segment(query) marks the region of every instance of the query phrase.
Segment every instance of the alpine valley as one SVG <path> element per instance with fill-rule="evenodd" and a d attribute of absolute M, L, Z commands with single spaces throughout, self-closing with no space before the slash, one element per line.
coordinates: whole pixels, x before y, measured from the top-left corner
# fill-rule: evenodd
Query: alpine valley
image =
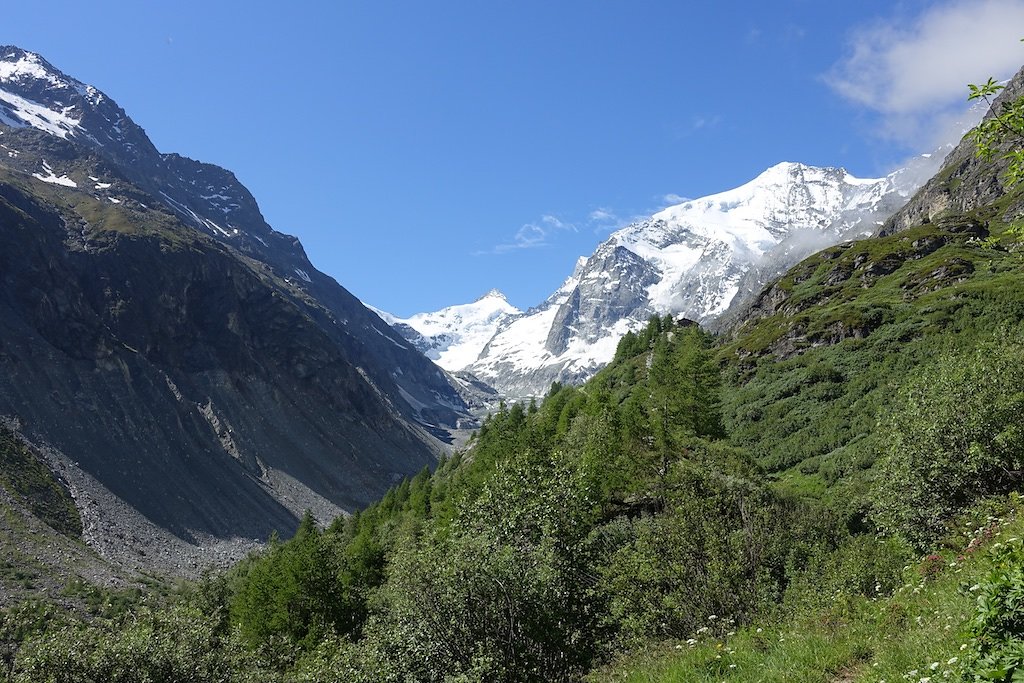
<path fill-rule="evenodd" d="M 991 79 L 971 92 L 990 107 L 982 123 L 947 154 L 924 156 L 885 178 L 857 179 L 842 169 L 780 163 L 740 188 L 675 205 L 611 234 L 546 301 L 524 313 L 493 290 L 474 302 L 403 319 L 369 309 L 311 265 L 298 241 L 267 226 L 253 197 L 227 170 L 159 151 L 112 100 L 27 51 L 5 46 L 0 49 L 0 681 L 15 683 L 545 683 L 687 681 L 850 683 L 1018 681 L 1024 678 L 1024 109 L 1024 68 L 1003 87 Z"/>

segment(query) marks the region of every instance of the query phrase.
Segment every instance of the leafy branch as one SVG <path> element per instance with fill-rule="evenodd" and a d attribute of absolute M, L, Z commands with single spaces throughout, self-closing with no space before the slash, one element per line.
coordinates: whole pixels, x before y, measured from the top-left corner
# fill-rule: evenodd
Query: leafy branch
<path fill-rule="evenodd" d="M 990 161 L 998 156 L 1009 163 L 1004 178 L 1007 186 L 1012 187 L 1024 180 L 1024 95 L 1011 100 L 1000 102 L 998 111 L 995 106 L 995 97 L 1005 88 L 991 77 L 982 85 L 968 84 L 969 92 L 968 101 L 981 100 L 987 104 L 991 113 L 968 135 L 975 141 L 977 157 Z"/>

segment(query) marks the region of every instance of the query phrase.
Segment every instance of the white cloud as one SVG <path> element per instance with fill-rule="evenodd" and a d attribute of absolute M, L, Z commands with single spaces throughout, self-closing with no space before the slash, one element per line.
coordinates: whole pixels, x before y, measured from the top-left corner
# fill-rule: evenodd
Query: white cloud
<path fill-rule="evenodd" d="M 591 212 L 589 215 L 589 222 L 608 223 L 614 223 L 619 220 L 617 215 L 610 209 L 599 207 Z"/>
<path fill-rule="evenodd" d="M 550 231 L 545 226 L 534 223 L 528 223 L 519 228 L 511 241 L 499 244 L 488 250 L 474 252 L 476 255 L 489 254 L 499 254 L 517 250 L 541 247 L 547 245 Z M 545 224 L 552 225 L 547 219 L 554 217 L 544 216 L 540 221 Z"/>
<path fill-rule="evenodd" d="M 967 83 L 983 82 L 990 76 L 1000 79 L 1009 78 L 1024 62 L 1024 48 L 1020 41 L 1024 28 L 1024 0 L 954 0 L 932 6 L 916 17 L 876 23 L 856 30 L 849 39 L 848 54 L 825 77 L 825 82 L 840 95 L 878 115 L 880 124 L 879 133 L 886 137 L 901 138 L 912 144 L 933 144 L 940 128 L 948 129 L 951 113 L 962 114 L 966 108 Z"/>
<path fill-rule="evenodd" d="M 559 231 L 578 231 L 576 224 L 561 219 L 551 214 L 545 214 L 540 217 L 539 221 L 526 224 L 519 228 L 514 236 L 510 241 L 499 244 L 488 250 L 478 251 L 474 255 L 493 254 L 499 254 L 516 250 L 534 248 L 546 246 L 550 243 L 551 236 Z"/>
<path fill-rule="evenodd" d="M 662 196 L 662 201 L 667 205 L 676 205 L 687 201 L 688 199 L 680 195 L 674 193 L 670 193 Z"/>
<path fill-rule="evenodd" d="M 576 233 L 577 229 L 575 224 L 562 221 L 558 218 L 552 215 L 543 215 L 540 220 L 546 225 L 558 230 L 570 230 Z"/>

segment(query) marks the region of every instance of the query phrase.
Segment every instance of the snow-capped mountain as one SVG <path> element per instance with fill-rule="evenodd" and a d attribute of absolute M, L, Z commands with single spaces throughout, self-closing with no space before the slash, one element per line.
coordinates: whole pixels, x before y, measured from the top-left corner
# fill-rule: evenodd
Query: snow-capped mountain
<path fill-rule="evenodd" d="M 619 338 L 627 331 L 640 329 L 653 314 L 682 316 L 705 323 L 724 313 L 740 292 L 757 291 L 779 270 L 787 268 L 812 252 L 846 239 L 871 234 L 929 176 L 941 159 L 926 155 L 898 172 L 876 179 L 859 179 L 840 168 L 821 168 L 788 162 L 771 167 L 749 183 L 735 189 L 672 206 L 612 234 L 589 258 L 581 258 L 572 274 L 559 289 L 541 305 L 505 322 L 467 370 L 509 397 L 542 396 L 553 381 L 572 383 L 583 381 L 612 359 Z"/>
<path fill-rule="evenodd" d="M 523 313 L 511 304 L 499 290 L 492 290 L 472 303 L 450 306 L 434 312 L 416 314 L 408 318 L 400 318 L 370 306 L 373 310 L 419 350 L 443 368 L 450 371 L 462 370 L 478 358 L 481 352 L 504 322 Z"/>

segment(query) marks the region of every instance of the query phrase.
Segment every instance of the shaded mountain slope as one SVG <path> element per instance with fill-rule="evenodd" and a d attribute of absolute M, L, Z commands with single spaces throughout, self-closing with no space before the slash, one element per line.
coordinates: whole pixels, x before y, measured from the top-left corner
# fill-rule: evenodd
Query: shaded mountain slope
<path fill-rule="evenodd" d="M 161 203 L 184 223 L 225 244 L 240 255 L 260 261 L 277 277 L 288 284 L 287 293 L 299 299 L 314 299 L 320 308 L 318 323 L 335 337 L 353 364 L 362 368 L 405 416 L 436 428 L 453 427 L 466 408 L 452 381 L 340 285 L 313 267 L 297 238 L 276 231 L 267 224 L 250 192 L 226 169 L 156 149 L 143 130 L 108 95 L 61 72 L 39 55 L 12 46 L 0 47 L 0 125 L 5 134 L 0 151 L 6 153 L 4 161 L 15 168 L 59 183 L 64 174 L 59 162 L 72 163 L 76 154 L 87 149 L 102 162 L 79 181 L 78 188 L 116 200 L 110 193 L 120 188 L 119 180 L 149 195 L 146 204 Z M 36 131 L 46 132 L 46 141 Z M 343 325 L 343 333 L 334 334 Z"/>
<path fill-rule="evenodd" d="M 233 256 L 217 243 L 181 225 L 172 215 L 129 203 L 113 206 L 63 187 L 53 190 L 9 176 L 0 188 L 0 262 L 5 284 L 0 309 L 5 331 L 0 359 L 6 369 L 0 392 L 0 412 L 17 417 L 28 432 L 67 453 L 108 488 L 158 524 L 187 537 L 192 531 L 264 538 L 274 529 L 289 530 L 303 507 L 358 506 L 370 501 L 396 477 L 419 470 L 434 459 L 423 434 L 408 426 L 316 321 L 270 278 Z M 314 495 L 281 504 L 288 481 L 298 482 Z"/>
<path fill-rule="evenodd" d="M 225 169 L 156 151 L 142 130 L 106 95 L 61 73 L 35 54 L 0 47 L 0 366 L 0 412 L 24 437 L 53 454 L 47 465 L 66 469 L 71 489 L 99 493 L 75 503 L 98 506 L 100 519 L 122 509 L 184 541 L 206 548 L 228 538 L 265 540 L 274 530 L 290 535 L 306 508 L 325 520 L 375 500 L 396 481 L 434 464 L 450 429 L 469 415 L 456 383 L 344 289 L 311 266 L 297 239 L 270 229 L 248 191 Z M 92 544 L 114 554 L 133 543 L 131 525 L 98 525 L 86 534 Z"/>

